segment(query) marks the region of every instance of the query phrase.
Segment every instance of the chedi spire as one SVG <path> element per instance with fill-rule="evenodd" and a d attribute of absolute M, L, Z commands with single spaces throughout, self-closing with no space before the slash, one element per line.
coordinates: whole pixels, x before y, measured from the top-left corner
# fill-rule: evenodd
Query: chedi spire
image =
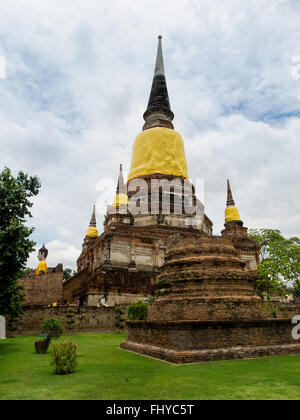
<path fill-rule="evenodd" d="M 243 224 L 243 223 L 240 217 L 239 212 L 234 202 L 231 187 L 230 182 L 231 181 L 227 180 L 227 207 L 225 213 L 225 220 L 226 224 L 234 222 L 234 223 L 238 223 L 239 225 Z"/>
<path fill-rule="evenodd" d="M 90 225 L 88 226 L 92 227 L 96 227 L 96 215 L 95 204 L 93 207 L 92 217 L 91 215 Z"/>
<path fill-rule="evenodd" d="M 162 51 L 162 37 L 159 35 L 158 49 L 154 76 L 151 93 L 147 110 L 144 115 L 145 123 L 143 131 L 136 137 L 133 148 L 130 172 L 129 171 L 128 182 L 134 179 L 156 174 L 188 179 L 188 172 L 183 140 L 180 134 L 174 130 L 172 122 L 174 115 L 170 107 L 167 86 L 164 71 L 164 65 Z"/>
<path fill-rule="evenodd" d="M 120 164 L 120 171 L 118 180 L 117 191 L 116 193 L 119 194 L 126 194 L 126 187 L 124 181 L 123 170 L 123 166 L 124 165 Z"/>
<path fill-rule="evenodd" d="M 162 38 L 161 34 L 158 38 L 158 48 L 153 81 L 150 97 L 147 109 L 144 115 L 145 124 L 144 125 L 143 130 L 145 130 L 156 127 L 164 127 L 174 129 L 172 122 L 174 118 L 174 114 L 171 110 L 167 86 L 165 74 L 162 47 Z"/>
<path fill-rule="evenodd" d="M 99 234 L 97 229 L 96 216 L 96 207 L 94 204 L 93 209 L 93 210 L 90 222 L 89 227 L 86 234 L 86 237 L 93 238 L 97 238 Z"/>
<path fill-rule="evenodd" d="M 120 171 L 119 175 L 117 188 L 116 192 L 116 196 L 113 205 L 115 207 L 119 207 L 122 205 L 126 205 L 128 204 L 128 200 L 127 189 L 125 183 L 124 184 L 123 167 L 121 163 L 120 165 Z"/>
<path fill-rule="evenodd" d="M 232 193 L 231 188 L 230 182 L 231 181 L 227 180 L 227 207 L 234 206 L 235 206 L 235 202 L 234 202 Z"/>

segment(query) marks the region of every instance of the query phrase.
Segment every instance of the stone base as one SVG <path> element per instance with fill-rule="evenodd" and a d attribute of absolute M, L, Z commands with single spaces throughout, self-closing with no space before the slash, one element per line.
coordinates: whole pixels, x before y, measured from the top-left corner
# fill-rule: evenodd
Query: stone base
<path fill-rule="evenodd" d="M 242 359 L 247 359 L 271 356 L 293 354 L 300 354 L 300 344 L 295 344 L 276 346 L 271 346 L 233 347 L 214 350 L 215 349 L 194 351 L 177 351 L 154 346 L 127 341 L 121 344 L 122 349 L 147 356 L 164 361 L 176 364 L 194 363 L 225 360 Z"/>
<path fill-rule="evenodd" d="M 165 361 L 177 364 L 192 363 L 207 361 L 225 360 L 247 358 L 254 358 L 287 354 L 300 354 L 300 342 L 295 341 L 291 334 L 293 326 L 290 319 L 268 319 L 263 320 L 217 321 L 199 321 L 157 322 L 128 322 L 129 334 L 129 339 L 121 344 L 121 348 L 130 351 Z"/>

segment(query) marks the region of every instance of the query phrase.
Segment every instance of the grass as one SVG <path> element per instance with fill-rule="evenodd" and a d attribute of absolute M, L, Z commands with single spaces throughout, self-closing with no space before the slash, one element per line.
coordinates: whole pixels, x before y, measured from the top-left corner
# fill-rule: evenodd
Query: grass
<path fill-rule="evenodd" d="M 118 349 L 120 342 L 126 338 L 126 334 L 83 334 L 73 336 L 73 340 L 77 343 L 80 356 L 77 370 L 74 374 L 65 376 L 55 376 L 50 361 L 50 355 L 36 355 L 34 348 L 35 337 L 23 337 L 0 341 L 0 400 L 102 400 L 137 400 L 154 399 L 209 400 L 224 399 L 228 400 L 265 399 L 293 399 L 298 400 L 300 396 L 300 356 L 283 356 L 252 360 L 227 361 L 178 366 L 167 364 Z M 128 374 L 129 381 L 125 382 Z"/>

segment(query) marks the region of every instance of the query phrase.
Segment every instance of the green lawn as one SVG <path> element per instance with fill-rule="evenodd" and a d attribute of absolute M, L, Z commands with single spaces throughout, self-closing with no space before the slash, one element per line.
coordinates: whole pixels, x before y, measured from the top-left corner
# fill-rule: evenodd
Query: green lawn
<path fill-rule="evenodd" d="M 125 334 L 84 334 L 72 336 L 77 345 L 80 356 L 77 370 L 73 375 L 63 376 L 53 376 L 49 355 L 36 355 L 34 348 L 35 337 L 24 337 L 0 341 L 0 400 L 13 399 L 82 399 L 127 399 L 134 400 L 159 399 L 300 399 L 300 356 L 283 356 L 265 359 L 202 363 L 195 365 L 175 366 L 130 353 L 119 349 L 120 342 L 126 338 Z M 130 382 L 125 382 L 128 374 Z"/>

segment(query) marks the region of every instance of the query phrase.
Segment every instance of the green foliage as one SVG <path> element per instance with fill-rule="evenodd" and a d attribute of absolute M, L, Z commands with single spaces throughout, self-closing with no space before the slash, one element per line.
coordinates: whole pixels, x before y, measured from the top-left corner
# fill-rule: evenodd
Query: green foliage
<path fill-rule="evenodd" d="M 19 274 L 18 275 L 18 279 L 21 279 L 26 276 L 33 272 L 34 270 L 31 268 L 26 267 L 26 268 L 20 270 Z"/>
<path fill-rule="evenodd" d="M 135 303 L 128 307 L 128 319 L 132 321 L 142 320 L 146 320 L 148 315 L 148 303 L 142 302 L 135 302 Z"/>
<path fill-rule="evenodd" d="M 149 296 L 147 300 L 147 301 L 150 305 L 153 301 L 154 302 L 155 299 L 154 296 Z"/>
<path fill-rule="evenodd" d="M 296 297 L 300 297 L 300 280 L 297 280 L 295 284 L 290 290 L 291 294 Z"/>
<path fill-rule="evenodd" d="M 74 309 L 72 308 L 68 308 L 66 315 L 67 321 L 66 319 L 67 328 L 70 332 L 73 328 L 73 326 L 75 322 L 74 319 L 76 313 Z"/>
<path fill-rule="evenodd" d="M 66 341 L 58 344 L 54 344 L 51 353 L 51 364 L 54 365 L 54 373 L 57 375 L 64 375 L 73 373 L 77 367 L 78 361 L 77 345 L 71 341 Z"/>
<path fill-rule="evenodd" d="M 9 286 L 3 293 L 0 299 L 0 313 L 9 313 L 8 326 L 8 331 L 15 331 L 15 322 L 18 320 L 19 316 L 23 314 L 22 305 L 24 298 L 25 294 L 23 293 L 24 287 L 14 280 Z"/>
<path fill-rule="evenodd" d="M 267 303 L 270 303 L 272 298 L 275 294 L 279 294 L 283 295 L 288 293 L 288 290 L 296 286 L 300 277 L 300 239 L 295 237 L 291 238 L 284 238 L 278 230 L 263 229 L 249 230 L 249 236 L 254 240 L 261 244 L 261 263 L 258 268 L 259 274 L 260 274 L 259 285 L 262 290 L 262 294 L 266 299 Z M 273 314 L 275 309 L 273 308 Z"/>
<path fill-rule="evenodd" d="M 269 249 L 270 245 L 276 241 L 283 241 L 285 240 L 280 231 L 279 230 L 265 229 L 249 229 L 249 237 L 261 245 L 261 261 L 263 262 L 269 255 Z"/>
<path fill-rule="evenodd" d="M 45 318 L 42 327 L 42 333 L 47 335 L 46 339 L 44 340 L 50 343 L 52 339 L 53 340 L 56 340 L 61 337 L 64 333 L 64 328 L 60 321 L 56 319 L 52 318 Z"/>
<path fill-rule="evenodd" d="M 21 296 L 21 289 L 17 287 L 16 280 L 21 277 L 30 253 L 34 250 L 35 243 L 29 239 L 33 231 L 33 228 L 28 228 L 25 224 L 27 218 L 31 216 L 30 209 L 33 205 L 30 199 L 38 194 L 40 183 L 37 177 L 30 177 L 22 172 L 19 172 L 16 178 L 12 176 L 11 171 L 6 167 L 0 174 L 0 305 L 2 314 L 16 316 L 19 307 L 17 303 L 16 295 L 19 291 Z"/>
<path fill-rule="evenodd" d="M 119 306 L 115 308 L 115 315 L 116 313 L 115 320 L 115 327 L 119 329 L 119 331 L 124 329 L 124 327 L 125 319 L 123 315 L 125 314 L 124 310 L 120 307 Z"/>
<path fill-rule="evenodd" d="M 70 279 L 72 277 L 73 277 L 76 272 L 77 271 L 71 270 L 73 269 L 66 268 L 65 270 L 64 268 L 63 275 L 63 279 L 66 281 Z"/>
<path fill-rule="evenodd" d="M 7 289 L 3 293 L 0 299 L 0 313 L 4 313 L 9 314 L 8 323 L 8 331 L 15 331 L 16 329 L 15 324 L 23 313 L 22 305 L 25 295 L 23 292 L 25 287 L 18 283 L 18 281 L 13 281 Z M 32 272 L 32 269 L 28 268 L 20 270 L 18 275 L 18 279 L 21 279 Z"/>
<path fill-rule="evenodd" d="M 278 230 L 262 229 L 260 230 L 250 230 L 249 235 L 250 237 L 262 245 L 261 256 L 261 263 L 259 267 L 259 272 L 261 276 L 261 281 L 269 285 L 272 292 L 273 291 L 285 290 L 288 285 L 296 284 L 300 276 L 300 239 L 295 237 L 286 239 L 282 236 Z"/>

